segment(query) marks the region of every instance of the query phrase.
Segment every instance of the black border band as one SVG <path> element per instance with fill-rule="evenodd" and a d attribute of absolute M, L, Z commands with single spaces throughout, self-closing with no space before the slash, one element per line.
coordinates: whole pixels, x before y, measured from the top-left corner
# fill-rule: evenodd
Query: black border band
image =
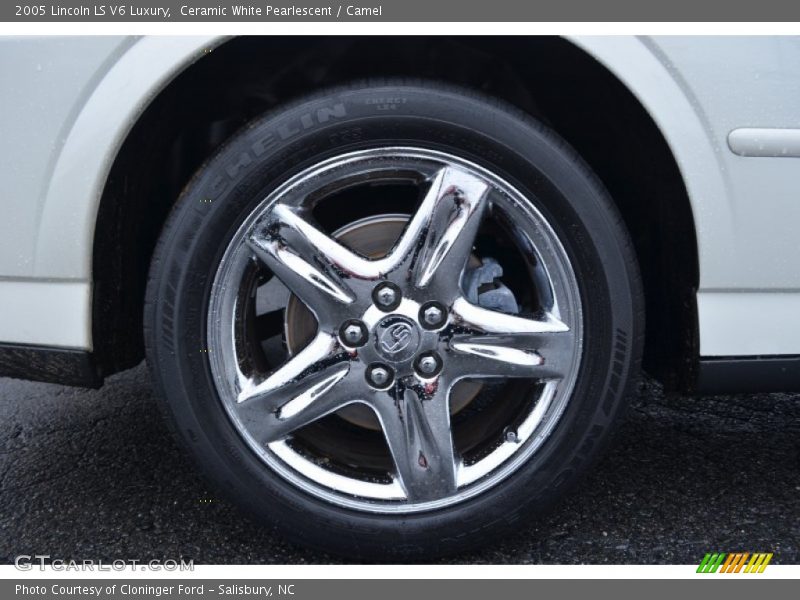
<path fill-rule="evenodd" d="M 695 392 L 708 394 L 737 393 L 800 392 L 800 356 L 749 356 L 747 357 L 706 357 L 700 359 Z"/>
<path fill-rule="evenodd" d="M 92 352 L 74 349 L 56 348 L 38 346 L 11 344 L 0 344 L 0 377 L 8 377 L 82 387 L 99 388 L 104 382 Z"/>

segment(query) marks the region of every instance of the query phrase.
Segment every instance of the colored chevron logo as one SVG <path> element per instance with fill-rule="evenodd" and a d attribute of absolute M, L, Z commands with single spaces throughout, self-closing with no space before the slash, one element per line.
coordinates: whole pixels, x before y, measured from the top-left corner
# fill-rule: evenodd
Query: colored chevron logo
<path fill-rule="evenodd" d="M 763 573 L 773 556 L 773 553 L 744 553 L 707 553 L 699 565 L 696 571 L 698 573 Z"/>

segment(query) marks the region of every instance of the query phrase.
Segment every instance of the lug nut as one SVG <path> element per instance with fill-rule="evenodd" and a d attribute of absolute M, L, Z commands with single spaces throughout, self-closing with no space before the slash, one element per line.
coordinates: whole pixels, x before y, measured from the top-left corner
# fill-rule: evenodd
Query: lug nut
<path fill-rule="evenodd" d="M 415 362 L 415 368 L 420 375 L 428 378 L 434 376 L 440 371 L 442 364 L 441 358 L 434 352 L 427 352 L 418 356 Z"/>
<path fill-rule="evenodd" d="M 375 304 L 378 308 L 385 312 L 389 312 L 398 307 L 402 298 L 402 294 L 399 288 L 395 285 L 388 282 L 384 282 L 374 288 L 372 296 Z"/>
<path fill-rule="evenodd" d="M 364 345 L 366 342 L 369 335 L 365 326 L 362 322 L 355 320 L 351 320 L 345 322 L 340 329 L 340 337 L 345 344 L 352 347 L 358 347 Z"/>
<path fill-rule="evenodd" d="M 421 307 L 420 312 L 420 321 L 425 328 L 434 329 L 438 328 L 446 322 L 447 318 L 446 308 L 438 302 L 428 302 Z"/>
<path fill-rule="evenodd" d="M 366 371 L 366 378 L 369 384 L 378 388 L 384 388 L 391 384 L 394 376 L 392 370 L 388 366 L 380 364 L 373 364 L 368 367 Z"/>

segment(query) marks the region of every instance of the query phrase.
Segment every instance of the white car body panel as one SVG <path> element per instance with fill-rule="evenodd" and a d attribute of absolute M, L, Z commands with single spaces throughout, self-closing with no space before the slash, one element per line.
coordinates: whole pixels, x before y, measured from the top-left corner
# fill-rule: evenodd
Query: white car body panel
<path fill-rule="evenodd" d="M 100 200 L 110 167 L 129 130 L 152 98 L 180 71 L 214 45 L 217 38 L 177 37 L 150 37 L 0 38 L 0 80 L 19 82 L 19 86 L 0 87 L 0 104 L 11 109 L 0 114 L 0 130 L 4 131 L 3 152 L 16 158 L 0 162 L 0 178 L 12 184 L 1 210 L 5 218 L 0 221 L 0 307 L 15 318 L 0 319 L 0 342 L 34 344 L 91 350 L 91 266 L 95 223 Z M 35 309 L 47 297 L 50 319 L 42 319 Z M 22 311 L 7 310 L 11 307 L 23 307 Z"/>
<path fill-rule="evenodd" d="M 0 305 L 3 315 L 0 333 L 4 342 L 48 346 L 87 349 L 91 348 L 91 286 L 88 282 L 63 280 L 58 281 L 16 280 L 0 279 Z"/>
<path fill-rule="evenodd" d="M 701 356 L 800 355 L 800 241 L 792 226 L 800 221 L 800 199 L 797 185 L 800 163 L 795 157 L 742 157 L 729 150 L 728 135 L 736 128 L 800 129 L 800 38 L 758 37 L 579 37 L 570 39 L 606 66 L 633 92 L 658 125 L 675 157 L 689 193 L 698 242 L 700 286 L 697 297 Z M 91 274 L 95 219 L 108 171 L 128 132 L 149 102 L 179 72 L 225 39 L 208 37 L 0 38 L 0 95 L 3 156 L 13 157 L 0 163 L 5 192 L 0 209 L 0 287 L 0 342 L 91 349 Z M 40 316 L 44 297 L 50 317 Z"/>
<path fill-rule="evenodd" d="M 663 133 L 677 161 L 687 187 L 696 227 L 700 279 L 697 297 L 701 357 L 800 354 L 800 258 L 800 236 L 794 235 L 791 224 L 800 223 L 800 198 L 798 192 L 800 161 L 784 157 L 740 157 L 729 149 L 727 139 L 732 130 L 743 127 L 800 129 L 800 38 L 770 37 L 666 37 L 622 40 L 604 37 L 575 40 L 621 79 L 641 101 Z"/>

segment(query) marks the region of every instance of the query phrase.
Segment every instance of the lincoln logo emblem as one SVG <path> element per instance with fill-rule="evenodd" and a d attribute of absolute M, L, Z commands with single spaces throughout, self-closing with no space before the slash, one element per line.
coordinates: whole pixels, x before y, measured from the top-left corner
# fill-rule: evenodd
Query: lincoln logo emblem
<path fill-rule="evenodd" d="M 383 350 L 388 353 L 396 353 L 406 348 L 410 341 L 412 332 L 410 326 L 405 323 L 396 323 L 384 330 L 380 337 L 380 343 Z"/>

